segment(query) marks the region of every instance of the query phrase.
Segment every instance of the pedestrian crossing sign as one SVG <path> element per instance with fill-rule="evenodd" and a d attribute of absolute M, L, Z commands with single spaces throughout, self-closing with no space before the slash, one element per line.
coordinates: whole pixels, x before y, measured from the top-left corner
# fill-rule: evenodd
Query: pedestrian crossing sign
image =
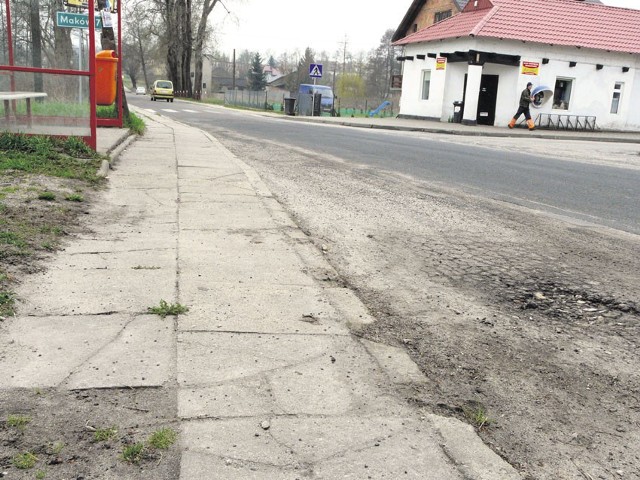
<path fill-rule="evenodd" d="M 323 74 L 323 65 L 321 64 L 310 64 L 309 73 L 310 77 L 315 78 L 322 78 Z"/>

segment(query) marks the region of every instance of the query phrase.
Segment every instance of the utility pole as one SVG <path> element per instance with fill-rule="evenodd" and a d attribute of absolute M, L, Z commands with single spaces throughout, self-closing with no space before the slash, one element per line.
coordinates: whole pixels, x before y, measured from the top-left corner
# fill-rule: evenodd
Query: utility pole
<path fill-rule="evenodd" d="M 346 56 L 348 41 L 346 34 L 343 42 L 340 43 L 343 45 L 343 56 L 342 71 L 342 75 L 344 76 L 346 68 Z"/>
<path fill-rule="evenodd" d="M 232 68 L 233 72 L 232 75 L 232 90 L 235 91 L 236 89 L 236 51 L 237 50 L 233 49 L 233 56 L 232 63 L 233 67 Z"/>

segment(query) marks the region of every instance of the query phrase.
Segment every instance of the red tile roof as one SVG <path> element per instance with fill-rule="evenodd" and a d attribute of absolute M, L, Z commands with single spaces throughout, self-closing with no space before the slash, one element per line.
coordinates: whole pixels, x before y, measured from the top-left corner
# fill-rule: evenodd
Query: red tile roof
<path fill-rule="evenodd" d="M 406 37 L 393 45 L 402 45 L 469 36 L 495 38 L 560 45 L 633 53 L 640 53 L 640 10 L 611 7 L 578 0 L 489 0 L 479 2 L 480 6 L 486 4 L 488 8 L 474 9 L 473 2 L 469 2 L 463 12 Z"/>

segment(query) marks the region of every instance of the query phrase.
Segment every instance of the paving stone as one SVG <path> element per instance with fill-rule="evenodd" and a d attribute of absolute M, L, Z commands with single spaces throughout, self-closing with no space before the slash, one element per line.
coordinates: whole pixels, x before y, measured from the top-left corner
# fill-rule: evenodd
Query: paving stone
<path fill-rule="evenodd" d="M 189 314 L 179 319 L 179 328 L 183 330 L 196 330 L 275 333 L 330 334 L 347 335 L 348 331 L 345 325 L 339 322 L 339 318 L 333 307 L 324 297 L 321 290 L 314 286 L 277 286 L 214 282 L 198 277 L 181 277 L 181 287 L 180 296 L 181 302 L 190 306 Z"/>
<path fill-rule="evenodd" d="M 174 333 L 173 321 L 168 318 L 163 319 L 153 315 L 141 315 L 126 325 L 116 338 L 94 355 L 71 375 L 65 384 L 67 388 L 74 389 L 128 387 L 143 387 L 162 386 L 170 380 L 173 365 Z"/>
<path fill-rule="evenodd" d="M 59 316 L 37 317 L 16 317 L 2 325 L 4 350 L 0 355 L 0 388 L 16 388 L 54 387 L 61 384 L 70 374 L 117 337 L 131 317 L 127 315 L 110 315 L 108 316 Z"/>

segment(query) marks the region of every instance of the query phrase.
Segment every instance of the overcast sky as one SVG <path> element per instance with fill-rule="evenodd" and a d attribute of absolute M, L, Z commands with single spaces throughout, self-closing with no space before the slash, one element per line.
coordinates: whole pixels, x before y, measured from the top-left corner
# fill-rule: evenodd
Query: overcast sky
<path fill-rule="evenodd" d="M 221 0 L 230 12 L 230 15 L 220 3 L 215 8 L 211 18 L 216 26 L 216 36 L 219 52 L 230 54 L 234 48 L 240 50 L 258 51 L 264 56 L 271 54 L 276 56 L 284 52 L 303 51 L 308 46 L 317 52 L 326 51 L 332 55 L 341 48 L 346 37 L 349 52 L 368 51 L 377 47 L 386 29 L 396 29 L 413 0 L 304 0 Z M 620 7 L 640 9 L 640 0 L 601 0 L 607 5 Z"/>

